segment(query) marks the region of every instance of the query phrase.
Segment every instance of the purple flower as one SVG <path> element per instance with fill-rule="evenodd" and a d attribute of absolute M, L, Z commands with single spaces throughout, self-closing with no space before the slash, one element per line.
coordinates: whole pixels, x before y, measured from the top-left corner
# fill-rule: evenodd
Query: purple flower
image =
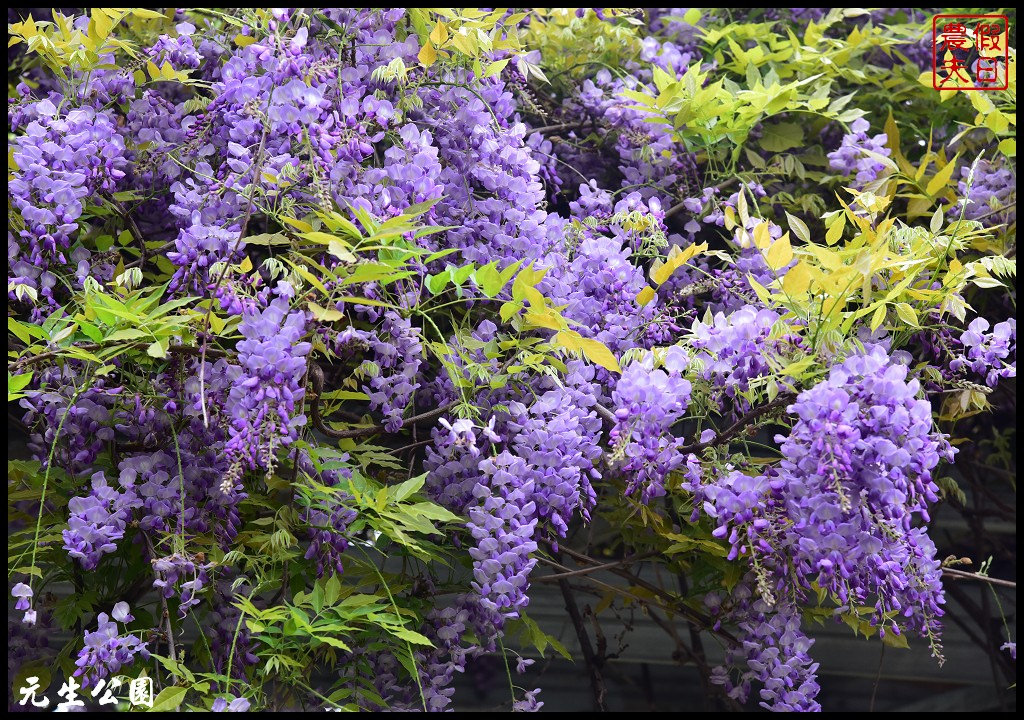
<path fill-rule="evenodd" d="M 302 310 L 290 311 L 286 288 L 262 310 L 246 310 L 239 328 L 244 338 L 237 346 L 242 375 L 228 394 L 227 407 L 231 417 L 230 437 L 225 449 L 233 462 L 253 469 L 259 467 L 272 471 L 275 463 L 277 450 L 288 445 L 298 436 L 298 428 L 305 423 L 305 416 L 295 412 L 305 393 L 302 382 L 306 369 L 306 356 L 311 348 L 310 343 L 301 341 L 307 320 Z M 223 487 L 226 494 L 233 492 L 234 480 L 226 479 Z"/>
<path fill-rule="evenodd" d="M 93 632 L 86 632 L 84 646 L 78 655 L 74 677 L 82 677 L 82 688 L 89 687 L 105 677 L 116 674 L 123 668 L 128 667 L 134 663 L 137 656 L 147 660 L 150 656 L 145 642 L 130 634 L 120 635 L 117 622 L 111 620 L 107 613 L 98 613 L 98 629 Z M 118 603 L 114 611 L 129 619 L 127 603 Z"/>
<path fill-rule="evenodd" d="M 868 133 L 870 126 L 865 118 L 858 118 L 851 124 L 849 133 L 845 135 L 839 148 L 828 154 L 830 167 L 843 175 L 852 176 L 857 187 L 864 187 L 878 178 L 887 166 L 877 158 L 878 156 L 889 157 L 892 151 L 886 146 L 887 136 L 884 132 L 870 137 Z"/>
<path fill-rule="evenodd" d="M 211 708 L 211 712 L 249 712 L 251 704 L 248 699 L 241 697 L 236 697 L 232 695 L 227 698 L 221 697 L 215 699 Z"/>
<path fill-rule="evenodd" d="M 23 583 L 17 583 L 12 590 L 12 596 L 18 599 L 15 608 L 17 610 L 29 610 L 33 593 L 31 587 Z"/>

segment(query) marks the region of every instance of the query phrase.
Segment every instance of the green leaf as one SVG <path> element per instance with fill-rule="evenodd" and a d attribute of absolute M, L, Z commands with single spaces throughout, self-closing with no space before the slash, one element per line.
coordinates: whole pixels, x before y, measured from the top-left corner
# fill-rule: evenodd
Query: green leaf
<path fill-rule="evenodd" d="M 441 506 L 430 502 L 420 502 L 409 507 L 410 511 L 431 520 L 436 520 L 442 522 L 458 522 L 460 518 Z"/>
<path fill-rule="evenodd" d="M 154 700 L 153 706 L 149 710 L 149 712 L 163 712 L 176 711 L 182 703 L 187 692 L 187 688 L 172 686 L 166 688 L 160 692 Z"/>
<path fill-rule="evenodd" d="M 8 371 L 8 392 L 18 392 L 28 385 L 32 378 L 33 373 L 31 372 L 19 375 L 12 375 Z"/>
<path fill-rule="evenodd" d="M 430 275 L 425 278 L 424 284 L 431 293 L 433 295 L 437 295 L 443 291 L 450 281 L 450 275 L 446 272 L 445 272 L 434 275 Z"/>
<path fill-rule="evenodd" d="M 319 635 L 313 635 L 314 638 L 319 641 L 332 647 L 338 648 L 345 651 L 349 651 L 352 649 L 346 644 L 340 640 L 331 636 Z"/>
<path fill-rule="evenodd" d="M 919 327 L 919 323 L 917 315 L 913 308 L 909 304 L 902 302 L 894 304 L 897 316 L 904 322 L 914 328 Z"/>
<path fill-rule="evenodd" d="M 792 215 L 787 210 L 786 214 L 787 220 L 793 233 L 797 238 L 806 243 L 811 243 L 811 238 L 809 228 L 801 219 Z"/>
<path fill-rule="evenodd" d="M 804 131 L 801 125 L 794 122 L 782 122 L 774 124 L 765 124 L 763 135 L 758 141 L 761 147 L 771 152 L 780 152 L 801 146 L 804 141 Z"/>
<path fill-rule="evenodd" d="M 400 502 L 415 494 L 419 489 L 423 487 L 426 477 L 426 473 L 417 477 L 412 478 L 392 488 L 393 498 L 395 502 Z"/>
<path fill-rule="evenodd" d="M 905 634 L 895 634 L 891 629 L 887 629 L 884 636 L 881 638 L 883 643 L 889 647 L 898 648 L 909 649 L 909 645 Z"/>
<path fill-rule="evenodd" d="M 433 643 L 425 636 L 417 632 L 401 627 L 394 627 L 384 626 L 392 634 L 411 643 L 433 647 Z"/>

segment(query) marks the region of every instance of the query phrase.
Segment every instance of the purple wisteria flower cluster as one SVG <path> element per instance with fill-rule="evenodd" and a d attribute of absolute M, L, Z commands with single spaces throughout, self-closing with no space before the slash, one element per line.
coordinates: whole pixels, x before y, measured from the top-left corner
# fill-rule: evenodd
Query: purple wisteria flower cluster
<path fill-rule="evenodd" d="M 944 436 L 933 432 L 930 403 L 918 397 L 919 382 L 908 378 L 908 366 L 891 358 L 880 345 L 851 356 L 831 371 L 827 379 L 800 394 L 790 410 L 799 418 L 788 436 L 777 436 L 782 460 L 778 469 L 755 477 L 735 470 L 696 488 L 695 516 L 702 510 L 718 523 L 714 534 L 730 543 L 730 557 L 747 557 L 762 618 L 756 622 L 740 621 L 741 630 L 754 636 L 749 642 L 760 647 L 760 633 L 776 634 L 764 625 L 780 622 L 778 613 L 792 613 L 791 603 L 818 589 L 831 593 L 839 603 L 837 614 L 874 602 L 870 623 L 879 626 L 879 633 L 910 631 L 927 639 L 940 660 L 939 625 L 944 599 L 935 545 L 915 520 L 928 520 L 927 504 L 937 501 L 938 488 L 931 474 L 941 459 L 951 461 L 955 452 Z M 772 696 L 775 709 L 797 704 L 795 697 Z M 806 653 L 807 641 L 793 645 Z M 813 701 L 813 692 L 802 699 Z"/>
<path fill-rule="evenodd" d="M 950 369 L 956 371 L 966 367 L 976 376 L 983 377 L 986 384 L 990 387 L 995 387 L 1001 378 L 1011 378 L 1016 376 L 1015 365 L 1016 339 L 1016 318 L 1011 318 L 992 327 L 985 318 L 979 317 L 972 321 L 965 332 L 960 337 L 960 343 L 963 349 L 963 354 L 955 358 L 950 364 Z"/>
<path fill-rule="evenodd" d="M 966 164 L 960 168 L 960 178 L 958 182 L 958 191 L 963 200 L 950 209 L 951 216 L 959 217 L 962 208 L 964 217 L 969 220 L 984 221 L 985 225 L 1012 224 L 1015 220 L 1015 194 L 1016 182 L 1015 169 L 1009 166 L 1003 161 L 993 162 L 982 158 L 975 164 Z"/>
<path fill-rule="evenodd" d="M 131 633 L 126 632 L 122 635 L 121 623 L 126 625 L 134 619 L 126 602 L 119 602 L 114 607 L 110 615 L 102 612 L 97 615 L 97 629 L 93 631 L 86 631 L 84 645 L 75 662 L 77 668 L 73 675 L 81 678 L 81 685 L 86 688 L 109 676 L 116 675 L 121 669 L 132 665 L 137 657 L 148 659 L 150 655 L 147 644 Z"/>
<path fill-rule="evenodd" d="M 242 374 L 231 389 L 227 399 L 227 408 L 231 418 L 231 437 L 225 449 L 234 462 L 253 468 L 260 467 L 272 472 L 278 448 L 287 447 L 296 438 L 298 430 L 305 422 L 305 416 L 298 409 L 305 392 L 302 382 L 306 371 L 306 357 L 311 347 L 310 343 L 301 341 L 307 320 L 301 311 L 289 311 L 290 288 L 286 288 L 262 310 L 254 309 L 245 313 L 239 327 L 244 339 L 237 345 Z M 232 482 L 225 480 L 222 491 L 228 495 L 234 490 Z"/>
<path fill-rule="evenodd" d="M 886 168 L 886 164 L 879 158 L 888 158 L 892 152 L 886 145 L 888 137 L 885 133 L 870 135 L 870 123 L 863 118 L 858 118 L 851 123 L 849 132 L 843 136 L 840 147 L 828 153 L 830 167 L 838 173 L 852 178 L 857 187 L 863 187 L 878 179 Z"/>
<path fill-rule="evenodd" d="M 629 480 L 625 493 L 633 495 L 639 488 L 642 502 L 647 503 L 654 499 L 665 495 L 665 481 L 669 474 L 683 463 L 685 458 L 678 450 L 683 441 L 672 434 L 672 426 L 681 419 L 689 404 L 692 383 L 682 376 L 689 364 L 685 351 L 678 347 L 670 347 L 663 361 L 664 368 L 651 369 L 651 360 L 632 364 L 625 369 L 612 395 L 616 410 L 616 425 L 610 434 L 610 439 L 616 446 L 616 454 L 622 458 L 622 470 Z"/>

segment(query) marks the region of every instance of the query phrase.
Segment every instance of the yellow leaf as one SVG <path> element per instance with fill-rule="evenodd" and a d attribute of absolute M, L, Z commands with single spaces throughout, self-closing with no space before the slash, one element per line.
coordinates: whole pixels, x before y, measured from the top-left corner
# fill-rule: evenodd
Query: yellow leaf
<path fill-rule="evenodd" d="M 444 23 L 438 21 L 429 36 L 430 40 L 435 46 L 441 46 L 448 38 L 448 32 Z"/>
<path fill-rule="evenodd" d="M 929 152 L 921 159 L 920 164 L 914 175 L 915 182 L 919 182 L 923 178 L 934 155 L 933 153 Z"/>
<path fill-rule="evenodd" d="M 565 330 L 557 333 L 553 338 L 553 342 L 558 346 L 571 351 L 577 351 L 581 350 L 581 346 L 578 341 L 583 339 L 577 332 L 569 330 Z"/>
<path fill-rule="evenodd" d="M 339 310 L 325 308 L 315 303 L 310 302 L 307 306 L 317 320 L 331 322 L 341 319 L 344 315 Z"/>
<path fill-rule="evenodd" d="M 921 216 L 926 215 L 933 202 L 926 198 L 913 198 L 908 203 L 908 209 L 907 211 L 908 219 L 914 219 Z"/>
<path fill-rule="evenodd" d="M 761 301 L 766 304 L 769 304 L 771 300 L 771 293 L 755 279 L 752 275 L 748 275 L 748 281 Z"/>
<path fill-rule="evenodd" d="M 437 59 L 437 53 L 432 43 L 428 40 L 420 50 L 417 57 L 421 64 L 428 67 L 434 64 Z"/>
<path fill-rule="evenodd" d="M 636 297 L 636 302 L 642 307 L 647 305 L 654 299 L 655 295 L 654 289 L 647 285 Z"/>
<path fill-rule="evenodd" d="M 308 271 L 304 266 L 293 263 L 290 263 L 297 273 L 319 291 L 325 295 L 329 295 L 330 294 L 322 282 Z"/>
<path fill-rule="evenodd" d="M 876 330 L 881 325 L 885 318 L 886 314 L 886 307 L 884 303 L 875 310 L 870 326 L 871 331 Z"/>
<path fill-rule="evenodd" d="M 897 316 L 902 320 L 913 327 L 918 327 L 919 325 L 917 315 L 913 308 L 909 304 L 900 302 L 895 305 Z"/>
<path fill-rule="evenodd" d="M 753 238 L 755 246 L 762 251 L 768 248 L 772 243 L 768 224 L 766 221 L 762 221 L 753 229 Z"/>
<path fill-rule="evenodd" d="M 811 278 L 811 270 L 805 261 L 800 261 L 790 269 L 783 278 L 783 288 L 786 293 L 791 296 L 798 296 L 804 294 L 807 290 L 810 284 Z"/>
<path fill-rule="evenodd" d="M 793 258 L 793 253 L 787 232 L 778 240 L 774 242 L 765 254 L 765 260 L 771 269 L 777 270 L 787 265 Z"/>
<path fill-rule="evenodd" d="M 532 265 L 519 271 L 513 283 L 512 291 L 513 299 L 518 300 L 526 299 L 533 307 L 541 309 L 545 308 L 544 298 L 542 294 L 534 287 L 543 277 L 547 270 L 535 270 Z"/>
<path fill-rule="evenodd" d="M 837 217 L 829 228 L 826 234 L 826 243 L 829 245 L 834 245 L 841 237 L 846 223 L 845 214 L 844 214 Z"/>
<path fill-rule="evenodd" d="M 530 325 L 558 331 L 564 329 L 566 324 L 563 318 L 556 312 L 547 307 L 544 311 L 531 310 L 525 313 L 523 317 L 524 321 Z"/>
<path fill-rule="evenodd" d="M 279 219 L 303 232 L 312 232 L 313 230 L 312 226 L 307 222 L 284 216 Z"/>
<path fill-rule="evenodd" d="M 708 246 L 706 242 L 699 245 L 691 245 L 685 250 L 680 251 L 677 245 L 673 247 L 664 263 L 655 262 L 652 266 L 651 277 L 658 286 L 668 280 L 677 269 L 683 265 L 693 257 L 706 250 Z"/>
<path fill-rule="evenodd" d="M 741 188 L 738 194 L 737 207 L 737 213 L 742 227 L 747 227 L 749 218 L 748 213 L 748 207 L 745 195 L 741 186 Z"/>
<path fill-rule="evenodd" d="M 934 175 L 927 185 L 926 190 L 927 194 L 934 197 L 939 191 L 946 187 L 956 166 L 956 158 L 948 163 Z"/>
<path fill-rule="evenodd" d="M 612 372 L 622 372 L 619 364 L 613 353 L 600 341 L 581 337 L 578 342 L 585 356 L 592 362 Z"/>
<path fill-rule="evenodd" d="M 243 48 L 248 46 L 256 42 L 255 37 L 239 34 L 234 37 L 234 41 L 237 46 Z"/>
<path fill-rule="evenodd" d="M 534 269 L 532 264 L 527 267 L 520 270 L 516 278 L 516 281 L 529 286 L 535 286 L 545 275 L 547 271 L 546 269 Z"/>
<path fill-rule="evenodd" d="M 890 109 L 884 128 L 887 138 L 886 146 L 891 150 L 892 155 L 901 171 L 908 176 L 913 175 L 914 171 L 913 167 L 902 153 L 900 145 L 901 139 L 900 132 Z"/>
<path fill-rule="evenodd" d="M 161 79 L 161 71 L 159 67 L 154 63 L 150 60 L 151 61 L 147 61 L 147 70 L 151 79 L 156 80 Z"/>

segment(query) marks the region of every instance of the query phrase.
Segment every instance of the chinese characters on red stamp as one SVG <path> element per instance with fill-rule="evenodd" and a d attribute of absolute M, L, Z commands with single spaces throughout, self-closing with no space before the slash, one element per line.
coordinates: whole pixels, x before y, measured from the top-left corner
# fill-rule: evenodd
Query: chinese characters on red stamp
<path fill-rule="evenodd" d="M 960 14 L 956 15 L 937 15 L 933 17 L 933 87 L 937 90 L 1006 90 L 1008 86 L 1009 40 L 1009 24 L 1006 16 L 991 14 Z"/>

